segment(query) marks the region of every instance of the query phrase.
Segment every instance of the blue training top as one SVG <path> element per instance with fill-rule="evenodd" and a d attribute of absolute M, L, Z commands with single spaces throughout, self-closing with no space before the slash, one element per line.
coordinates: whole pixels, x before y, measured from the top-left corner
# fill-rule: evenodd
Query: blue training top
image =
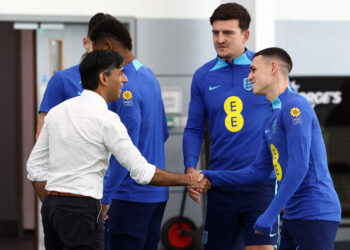
<path fill-rule="evenodd" d="M 122 95 L 120 99 L 109 104 L 109 109 L 117 113 L 126 127 L 131 138 L 135 146 L 139 149 L 141 153 L 147 160 L 150 163 L 161 169 L 165 169 L 165 153 L 164 144 L 169 135 L 168 132 L 165 113 L 163 103 L 161 96 L 161 90 L 158 81 L 150 69 L 140 64 L 138 60 L 134 60 L 129 64 L 123 67 L 125 74 L 128 78 L 128 82 L 124 85 Z M 106 204 L 111 204 L 111 200 L 114 199 L 137 202 L 154 203 L 168 201 L 168 187 L 153 186 L 147 185 L 139 185 L 131 178 L 127 170 L 120 165 L 112 154 L 109 167 L 104 178 L 104 192 L 102 202 Z"/>
<path fill-rule="evenodd" d="M 254 53 L 248 50 L 241 56 L 234 59 L 232 64 L 218 57 L 205 64 L 196 71 L 193 77 L 191 89 L 191 98 L 189 106 L 188 119 L 183 138 L 183 149 L 185 165 L 186 169 L 190 166 L 196 167 L 200 153 L 206 118 L 209 117 L 210 151 L 211 156 L 209 164 L 211 170 L 234 170 L 245 168 L 256 156 L 256 150 L 262 142 L 263 134 L 263 122 L 270 111 L 270 105 L 264 96 L 254 96 L 252 90 L 252 84 L 247 79 L 252 58 Z"/>
<path fill-rule="evenodd" d="M 79 65 L 75 65 L 62 71 L 54 73 L 54 74 L 49 81 L 46 89 L 39 109 L 39 113 L 42 112 L 48 113 L 50 109 L 64 101 L 71 98 L 79 95 L 83 91 L 79 69 Z"/>
<path fill-rule="evenodd" d="M 255 229 L 264 233 L 269 233 L 272 226 L 281 210 L 285 206 L 284 219 L 292 219 L 341 221 L 341 211 L 339 199 L 335 189 L 328 169 L 326 151 L 319 123 L 314 111 L 306 99 L 288 89 L 273 101 L 270 115 L 265 123 L 265 131 L 264 143 L 254 164 L 243 170 L 237 171 L 203 171 L 205 176 L 209 178 L 214 186 L 251 184 L 265 181 L 273 167 L 279 184 L 279 190 L 268 208 L 258 219 L 255 225 Z M 266 166 L 269 161 L 269 167 Z"/>

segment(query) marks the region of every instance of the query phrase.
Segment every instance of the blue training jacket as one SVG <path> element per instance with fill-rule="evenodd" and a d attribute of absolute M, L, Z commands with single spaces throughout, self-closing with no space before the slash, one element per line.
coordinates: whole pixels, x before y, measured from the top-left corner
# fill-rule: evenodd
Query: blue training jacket
<path fill-rule="evenodd" d="M 264 135 L 264 144 L 261 148 L 258 159 L 246 169 L 238 171 L 202 171 L 211 180 L 213 186 L 239 185 L 263 182 L 269 175 L 271 168 L 275 170 L 276 177 L 279 183 L 279 190 L 268 208 L 258 219 L 254 228 L 264 233 L 269 233 L 281 210 L 285 206 L 284 218 L 292 220 L 296 219 L 337 221 L 341 221 L 341 209 L 339 199 L 334 187 L 328 168 L 326 150 L 317 116 L 309 103 L 306 99 L 287 88 L 287 90 L 274 100 L 271 107 L 271 112 L 265 123 Z"/>
<path fill-rule="evenodd" d="M 109 109 L 117 113 L 127 129 L 130 137 L 135 145 L 146 159 L 150 163 L 161 169 L 165 169 L 165 153 L 164 144 L 169 135 L 168 132 L 163 102 L 161 96 L 161 90 L 158 81 L 150 69 L 142 65 L 136 59 L 124 67 L 124 73 L 128 78 L 128 82 L 124 85 L 122 94 L 120 99 L 109 104 Z M 163 202 L 168 200 L 168 187 L 153 186 L 147 185 L 139 185 L 131 178 L 127 170 L 119 164 L 119 163 L 112 154 L 109 167 L 104 178 L 104 190 L 102 202 L 106 204 L 111 204 L 111 199 L 116 199 L 135 202 L 154 203 Z"/>
<path fill-rule="evenodd" d="M 64 101 L 71 98 L 79 95 L 83 91 L 79 69 L 79 65 L 75 65 L 62 71 L 57 72 L 53 75 L 49 81 L 42 100 L 39 110 L 39 112 L 43 112 L 48 113 L 50 109 Z"/>
<path fill-rule="evenodd" d="M 248 50 L 242 56 L 235 58 L 232 64 L 218 57 L 205 64 L 195 72 L 192 83 L 187 125 L 184 132 L 183 143 L 183 149 L 185 165 L 186 168 L 190 166 L 196 167 L 200 153 L 206 118 L 209 117 L 210 151 L 211 156 L 209 164 L 211 170 L 235 170 L 244 168 L 256 158 L 258 146 L 262 143 L 263 133 L 263 122 L 270 111 L 270 105 L 264 96 L 254 96 L 252 90 L 252 84 L 247 79 L 252 58 L 254 53 Z"/>

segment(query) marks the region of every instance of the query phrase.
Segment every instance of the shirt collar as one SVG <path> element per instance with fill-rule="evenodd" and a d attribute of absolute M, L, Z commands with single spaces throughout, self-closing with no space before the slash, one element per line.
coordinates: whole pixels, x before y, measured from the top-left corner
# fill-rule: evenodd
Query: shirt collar
<path fill-rule="evenodd" d="M 236 65 L 250 65 L 251 63 L 252 62 L 250 56 L 252 56 L 247 54 L 250 53 L 251 55 L 251 52 L 246 49 L 244 53 L 240 56 L 236 58 L 233 59 L 233 64 Z M 214 67 L 209 70 L 212 71 L 225 67 L 230 64 L 225 60 L 223 59 L 218 56 L 217 57 L 217 62 L 214 66 Z"/>
<path fill-rule="evenodd" d="M 271 104 L 272 105 L 272 109 L 281 109 L 283 101 L 284 101 L 286 97 L 292 93 L 293 93 L 293 90 L 289 87 L 291 86 L 288 86 L 285 91 L 276 98 Z"/>
<path fill-rule="evenodd" d="M 135 58 L 132 62 L 132 64 L 136 70 L 137 72 L 143 65 L 136 59 Z"/>
<path fill-rule="evenodd" d="M 251 61 L 247 55 L 246 51 L 245 53 L 238 57 L 233 59 L 233 61 L 234 65 L 250 65 L 251 63 Z"/>
<path fill-rule="evenodd" d="M 271 103 L 272 109 L 281 109 L 282 103 L 279 97 L 278 97 Z"/>
<path fill-rule="evenodd" d="M 94 100 L 94 102 L 98 105 L 105 107 L 103 108 L 108 108 L 107 104 L 103 97 L 94 91 L 88 90 L 86 89 L 85 88 L 81 94 L 81 96 L 87 97 L 88 98 Z"/>

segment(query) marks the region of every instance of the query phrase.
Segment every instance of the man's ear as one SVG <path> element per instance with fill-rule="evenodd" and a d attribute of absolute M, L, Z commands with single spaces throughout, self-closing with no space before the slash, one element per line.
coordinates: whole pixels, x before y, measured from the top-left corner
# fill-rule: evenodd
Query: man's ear
<path fill-rule="evenodd" d="M 272 61 L 271 63 L 272 67 L 272 72 L 273 74 L 277 74 L 279 70 L 279 66 L 277 62 L 276 61 Z"/>
<path fill-rule="evenodd" d="M 111 50 L 113 49 L 113 45 L 111 40 L 109 39 L 103 39 L 105 40 L 100 41 L 102 40 L 95 42 L 97 41 L 93 42 L 92 41 L 93 50 Z"/>
<path fill-rule="evenodd" d="M 107 39 L 104 41 L 104 49 L 107 50 L 112 50 L 113 49 L 113 45 L 111 40 Z"/>
<path fill-rule="evenodd" d="M 249 39 L 250 35 L 250 31 L 249 30 L 245 30 L 243 33 L 243 44 L 245 44 Z"/>
<path fill-rule="evenodd" d="M 83 45 L 86 50 L 87 46 L 88 42 L 87 37 L 83 37 Z"/>
<path fill-rule="evenodd" d="M 99 75 L 99 84 L 101 84 L 103 86 L 108 86 L 107 77 L 107 75 L 103 72 L 102 71 Z"/>

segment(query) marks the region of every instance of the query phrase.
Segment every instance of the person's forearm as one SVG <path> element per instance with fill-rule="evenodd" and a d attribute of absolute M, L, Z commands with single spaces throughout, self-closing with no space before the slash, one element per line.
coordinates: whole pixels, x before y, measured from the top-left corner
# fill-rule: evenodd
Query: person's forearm
<path fill-rule="evenodd" d="M 151 185 L 162 186 L 190 186 L 191 184 L 191 176 L 186 174 L 175 173 L 167 171 L 162 170 L 158 168 L 157 167 L 154 175 L 149 184 Z"/>
<path fill-rule="evenodd" d="M 36 193 L 41 201 L 43 202 L 44 199 L 46 195 L 47 194 L 45 189 L 46 183 L 46 181 L 33 181 L 32 184 Z"/>
<path fill-rule="evenodd" d="M 267 167 L 266 169 L 260 168 L 254 168 L 254 164 L 246 168 L 234 171 L 224 170 L 214 170 L 216 171 L 209 170 L 205 170 L 202 172 L 211 182 L 213 186 L 230 186 L 251 185 L 256 185 L 265 183 L 269 178 L 273 170 Z"/>

